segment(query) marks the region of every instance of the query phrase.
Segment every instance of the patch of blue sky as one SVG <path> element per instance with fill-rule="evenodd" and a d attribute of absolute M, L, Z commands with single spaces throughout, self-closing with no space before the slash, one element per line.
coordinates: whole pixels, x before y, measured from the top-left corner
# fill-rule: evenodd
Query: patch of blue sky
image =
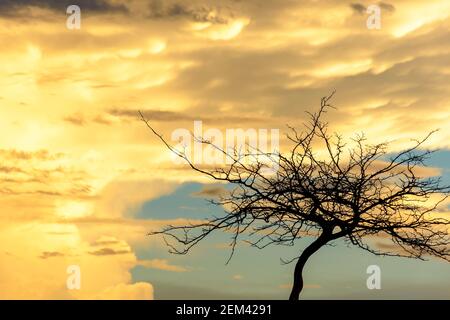
<path fill-rule="evenodd" d="M 216 232 L 212 234 L 186 255 L 168 254 L 166 248 L 149 248 L 141 247 L 135 249 L 138 259 L 168 259 L 171 264 L 187 267 L 187 272 L 175 272 L 145 268 L 137 265 L 131 272 L 134 281 L 148 281 L 155 284 L 155 296 L 161 298 L 187 299 L 188 292 L 193 293 L 192 299 L 249 298 L 262 298 L 285 299 L 288 293 L 294 266 L 293 264 L 285 265 L 281 263 L 280 258 L 287 259 L 295 257 L 313 239 L 307 238 L 299 240 L 294 247 L 274 246 L 261 250 L 243 244 L 238 246 L 233 258 L 228 265 L 225 264 L 230 253 L 226 245 L 230 241 L 231 233 Z M 355 299 L 436 298 L 450 298 L 450 267 L 448 263 L 433 260 L 426 262 L 403 258 L 379 257 L 357 248 L 349 248 L 341 241 L 336 241 L 335 246 L 323 248 L 309 260 L 305 270 L 305 281 L 307 285 L 302 296 L 308 299 L 349 298 Z M 222 208 L 210 204 L 196 194 L 205 186 L 198 183 L 185 183 L 172 193 L 147 202 L 137 214 L 135 218 L 148 219 L 196 218 L 203 218 L 224 213 Z M 382 290 L 368 290 L 366 286 L 367 277 L 366 268 L 373 264 L 380 266 L 382 273 Z M 448 167 L 447 154 L 442 154 L 439 159 L 434 159 L 433 166 Z M 243 278 L 234 279 L 237 274 Z"/>

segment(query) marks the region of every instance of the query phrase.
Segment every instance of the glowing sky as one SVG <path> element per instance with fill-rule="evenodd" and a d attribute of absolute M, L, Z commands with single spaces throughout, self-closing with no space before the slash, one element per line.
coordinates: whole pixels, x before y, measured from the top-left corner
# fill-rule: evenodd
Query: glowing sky
<path fill-rule="evenodd" d="M 294 255 L 290 250 L 253 251 L 245 247 L 230 266 L 224 266 L 228 252 L 223 249 L 226 237 L 219 235 L 189 256 L 169 256 L 161 240 L 147 237 L 146 232 L 172 221 L 182 222 L 194 212 L 215 213 L 219 208 L 206 208 L 200 196 L 208 193 L 207 180 L 172 163 L 169 154 L 137 118 L 137 110 L 143 110 L 155 127 L 168 137 L 177 128 L 192 129 L 194 120 L 202 120 L 206 128 L 278 128 L 283 132 L 288 124 L 298 126 L 305 118 L 304 111 L 316 109 L 321 97 L 336 89 L 333 104 L 338 108 L 326 114 L 333 128 L 347 135 L 363 130 L 372 142 L 394 140 L 394 150 L 434 129 L 441 129 L 429 142 L 429 146 L 443 149 L 440 158 L 431 164 L 448 177 L 450 144 L 450 2 L 445 0 L 414 0 L 380 3 L 382 23 L 381 30 L 369 30 L 366 25 L 368 1 L 348 2 L 339 0 L 281 1 L 239 0 L 209 1 L 105 0 L 59 1 L 7 0 L 0 2 L 0 149 L 0 298 L 165 298 L 252 297 L 285 298 L 291 280 L 292 266 L 280 266 L 279 258 Z M 310 272 L 308 298 L 414 297 L 412 288 L 421 288 L 424 297 L 450 298 L 450 266 L 442 262 L 422 262 L 398 260 L 376 260 L 367 254 L 344 248 L 340 251 L 329 250 L 314 260 L 317 267 Z M 386 289 L 376 293 L 365 290 L 365 267 L 375 262 L 386 266 Z M 77 3 L 81 9 L 81 30 L 66 29 L 66 7 Z M 66 289 L 67 266 L 76 264 L 81 268 L 81 290 Z M 336 269 L 326 269 L 328 260 L 335 258 Z M 254 271 L 256 261 L 263 270 Z"/>

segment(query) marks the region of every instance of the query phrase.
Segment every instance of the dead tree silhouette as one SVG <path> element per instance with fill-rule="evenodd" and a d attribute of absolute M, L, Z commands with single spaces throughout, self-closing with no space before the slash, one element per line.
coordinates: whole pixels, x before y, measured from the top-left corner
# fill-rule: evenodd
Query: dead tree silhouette
<path fill-rule="evenodd" d="M 225 215 L 182 226 L 170 225 L 149 235 L 163 235 L 171 253 L 185 254 L 194 246 L 214 231 L 220 230 L 232 233 L 230 260 L 233 255 L 240 236 L 247 235 L 252 246 L 262 248 L 272 244 L 293 246 L 297 240 L 306 236 L 314 236 L 315 240 L 290 262 L 296 261 L 290 300 L 298 300 L 303 287 L 303 269 L 309 258 L 320 249 L 338 239 L 343 239 L 347 245 L 353 245 L 377 255 L 398 256 L 422 259 L 433 256 L 450 261 L 450 220 L 438 211 L 449 195 L 450 187 L 441 185 L 441 177 L 422 177 L 418 173 L 426 160 L 435 150 L 425 149 L 424 144 L 434 131 L 421 140 L 413 140 L 410 148 L 394 154 L 388 152 L 389 142 L 371 145 L 367 143 L 364 135 L 358 135 L 347 145 L 341 135 L 328 133 L 328 123 L 321 120 L 329 107 L 333 94 L 322 98 L 319 110 L 310 114 L 303 133 L 291 127 L 287 138 L 293 144 L 289 153 L 267 153 L 257 149 L 244 151 L 240 150 L 227 151 L 200 137 L 193 137 L 197 141 L 214 148 L 230 159 L 229 164 L 211 169 L 193 163 L 185 152 L 174 147 L 157 132 L 140 111 L 140 118 L 171 152 L 182 158 L 192 169 L 216 181 L 227 183 L 235 186 L 230 192 L 210 202 L 225 207 Z M 376 238 L 391 241 L 392 250 L 381 249 L 369 243 Z M 267 174 L 267 158 L 276 163 L 278 170 L 272 174 Z M 326 154 L 319 157 L 314 150 L 324 150 Z"/>

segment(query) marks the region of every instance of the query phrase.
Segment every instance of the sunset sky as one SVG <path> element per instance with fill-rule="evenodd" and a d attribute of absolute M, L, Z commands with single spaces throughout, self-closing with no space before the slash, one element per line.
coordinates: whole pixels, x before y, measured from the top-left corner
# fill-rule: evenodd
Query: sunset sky
<path fill-rule="evenodd" d="M 172 161 L 170 154 L 137 116 L 141 109 L 156 129 L 168 137 L 178 128 L 193 129 L 194 120 L 202 120 L 204 128 L 228 129 L 233 128 L 279 129 L 281 148 L 287 147 L 287 124 L 298 127 L 306 120 L 305 111 L 316 111 L 322 97 L 336 90 L 332 103 L 336 108 L 325 115 L 332 128 L 348 137 L 363 130 L 370 142 L 392 141 L 392 153 L 410 145 L 410 140 L 422 138 L 431 130 L 438 129 L 426 146 L 441 149 L 429 162 L 431 172 L 450 184 L 450 0 L 400 0 L 393 2 L 322 0 L 291 1 L 231 0 L 214 1 L 194 0 L 77 0 L 0 0 L 0 12 L 0 156 L 0 299 L 191 299 L 250 298 L 283 299 L 288 295 L 294 266 L 279 262 L 296 256 L 310 239 L 301 240 L 296 248 L 269 248 L 262 251 L 242 245 L 227 266 L 229 234 L 215 234 L 186 256 L 170 255 L 161 238 L 147 236 L 148 232 L 169 224 L 221 214 L 223 208 L 210 206 L 206 200 L 223 187 Z M 450 299 L 450 263 L 433 259 L 427 262 L 396 258 L 381 258 L 337 242 L 335 247 L 323 249 L 307 263 L 305 298 L 373 299 L 422 298 Z M 382 290 L 368 290 L 366 268 L 373 264 L 381 266 Z M 66 8 L 73 3 L 81 8 L 81 29 L 66 28 Z M 66 286 L 67 266 L 81 266 L 81 290 L 69 290 Z M 377 3 L 381 10 L 381 29 L 368 29 L 366 7 Z M 443 214 L 450 214 L 448 202 Z"/>

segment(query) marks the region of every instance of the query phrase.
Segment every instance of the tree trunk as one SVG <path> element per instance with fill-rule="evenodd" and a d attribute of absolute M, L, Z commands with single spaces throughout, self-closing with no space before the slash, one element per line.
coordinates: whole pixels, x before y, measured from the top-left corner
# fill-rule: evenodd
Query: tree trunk
<path fill-rule="evenodd" d="M 295 267 L 294 274 L 294 280 L 293 285 L 289 299 L 292 301 L 299 300 L 299 296 L 304 286 L 302 274 L 304 266 L 311 255 L 312 255 L 330 240 L 322 233 L 319 237 L 304 250 L 298 259 Z"/>

